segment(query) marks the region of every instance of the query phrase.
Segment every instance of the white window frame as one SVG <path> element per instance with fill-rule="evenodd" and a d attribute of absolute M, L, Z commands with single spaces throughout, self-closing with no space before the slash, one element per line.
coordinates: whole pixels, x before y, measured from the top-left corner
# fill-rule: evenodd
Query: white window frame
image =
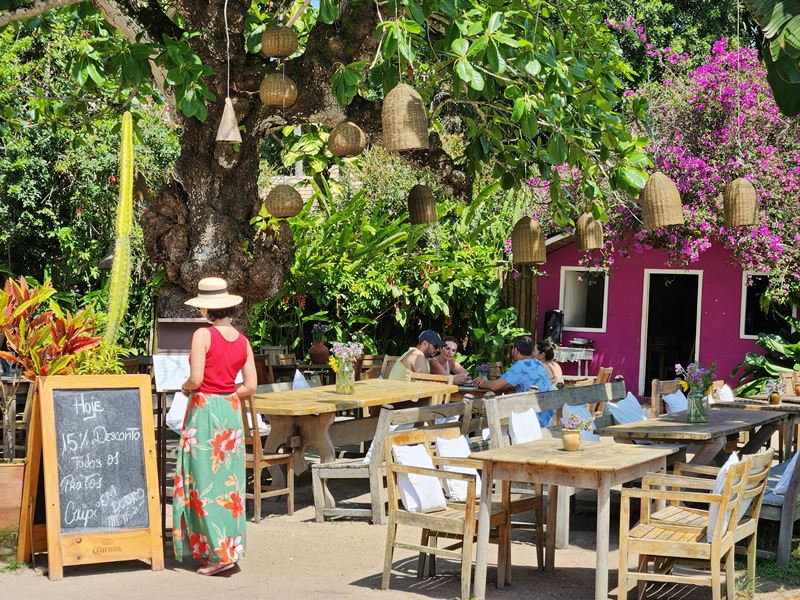
<path fill-rule="evenodd" d="M 700 356 L 701 323 L 702 311 L 703 279 L 703 270 L 698 270 L 645 269 L 643 275 L 643 291 L 640 339 L 639 375 L 638 390 L 639 395 L 645 395 L 645 386 L 650 384 L 644 381 L 646 374 L 647 344 L 647 332 L 649 308 L 650 275 L 659 274 L 697 275 L 698 279 L 696 319 L 695 351 L 694 360 Z"/>
<path fill-rule="evenodd" d="M 743 271 L 742 274 L 740 312 L 740 324 L 739 335 L 740 339 L 756 340 L 759 336 L 755 335 L 749 335 L 745 333 L 746 308 L 747 298 L 747 281 L 750 276 L 769 276 L 769 272 L 751 271 Z M 793 317 L 798 318 L 798 306 L 794 305 L 791 312 Z"/>
<path fill-rule="evenodd" d="M 566 284 L 565 273 L 574 271 L 588 272 L 601 272 L 605 274 L 604 283 L 604 296 L 602 316 L 602 324 L 600 328 L 578 327 L 563 327 L 564 331 L 605 333 L 607 325 L 608 300 L 609 274 L 605 269 L 593 267 L 573 266 L 562 266 L 560 274 L 559 307 L 564 312 L 565 298 L 565 288 Z"/>

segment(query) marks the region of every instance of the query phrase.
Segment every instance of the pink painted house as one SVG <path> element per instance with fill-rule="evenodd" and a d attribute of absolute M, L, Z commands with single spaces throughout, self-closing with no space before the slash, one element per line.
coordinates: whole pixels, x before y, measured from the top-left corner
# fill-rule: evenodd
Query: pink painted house
<path fill-rule="evenodd" d="M 577 337 L 593 340 L 596 348 L 587 373 L 595 374 L 600 367 L 614 367 L 614 375 L 624 375 L 628 389 L 641 396 L 650 394 L 650 382 L 653 378 L 670 379 L 675 377 L 674 363 L 686 364 L 697 358 L 704 365 L 717 362 L 716 377 L 735 384 L 730 373 L 749 351 L 761 351 L 755 343 L 756 335 L 763 331 L 778 331 L 785 326 L 783 320 L 763 314 L 757 302 L 766 285 L 765 274 L 744 271 L 732 261 L 728 250 L 715 245 L 701 255 L 700 260 L 684 270 L 668 267 L 666 252 L 656 249 L 637 254 L 632 251 L 627 258 L 617 256 L 609 275 L 580 266 L 580 253 L 571 237 L 558 236 L 547 241 L 547 263 L 541 266 L 546 275 L 538 279 L 537 339 L 542 339 L 546 310 L 560 308 L 564 314 L 562 346 L 570 346 L 570 340 Z M 566 374 L 576 374 L 577 363 L 564 362 L 562 366 Z"/>

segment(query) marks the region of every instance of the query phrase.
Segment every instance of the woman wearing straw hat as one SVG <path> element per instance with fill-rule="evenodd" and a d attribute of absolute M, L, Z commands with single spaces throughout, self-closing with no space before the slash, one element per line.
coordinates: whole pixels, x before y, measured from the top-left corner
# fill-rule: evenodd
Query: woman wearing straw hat
<path fill-rule="evenodd" d="M 240 398 L 250 395 L 256 390 L 257 377 L 252 350 L 246 337 L 232 326 L 231 319 L 243 298 L 228 293 L 226 282 L 219 277 L 203 278 L 198 285 L 198 295 L 185 303 L 199 309 L 201 314 L 212 323 L 211 327 L 197 329 L 193 335 L 190 357 L 191 373 L 183 387 L 183 393 L 191 396 L 184 421 L 177 462 L 173 499 L 173 535 L 175 555 L 179 562 L 189 550 L 199 563 L 198 574 L 213 575 L 233 568 L 243 554 L 245 539 L 245 456 Z M 237 386 L 235 379 L 241 369 L 244 382 Z"/>

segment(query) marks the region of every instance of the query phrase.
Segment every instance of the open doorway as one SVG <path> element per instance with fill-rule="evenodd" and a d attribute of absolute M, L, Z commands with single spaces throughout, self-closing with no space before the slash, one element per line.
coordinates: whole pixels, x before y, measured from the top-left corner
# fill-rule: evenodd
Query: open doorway
<path fill-rule="evenodd" d="M 642 330 L 642 351 L 640 365 L 640 393 L 644 394 L 650 387 L 651 379 L 672 379 L 676 377 L 675 368 L 676 362 L 684 365 L 693 361 L 698 354 L 702 271 L 670 271 L 646 270 L 644 285 L 644 304 Z"/>

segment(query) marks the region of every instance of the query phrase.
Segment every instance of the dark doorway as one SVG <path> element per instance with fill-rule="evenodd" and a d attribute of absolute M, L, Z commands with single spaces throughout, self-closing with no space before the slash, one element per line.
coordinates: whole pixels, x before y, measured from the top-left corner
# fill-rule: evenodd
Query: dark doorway
<path fill-rule="evenodd" d="M 645 275 L 649 280 L 646 348 L 645 389 L 649 389 L 649 384 L 652 379 L 672 379 L 676 377 L 675 364 L 679 363 L 685 366 L 696 357 L 697 309 L 699 276 L 691 274 L 665 274 L 653 273 Z"/>

